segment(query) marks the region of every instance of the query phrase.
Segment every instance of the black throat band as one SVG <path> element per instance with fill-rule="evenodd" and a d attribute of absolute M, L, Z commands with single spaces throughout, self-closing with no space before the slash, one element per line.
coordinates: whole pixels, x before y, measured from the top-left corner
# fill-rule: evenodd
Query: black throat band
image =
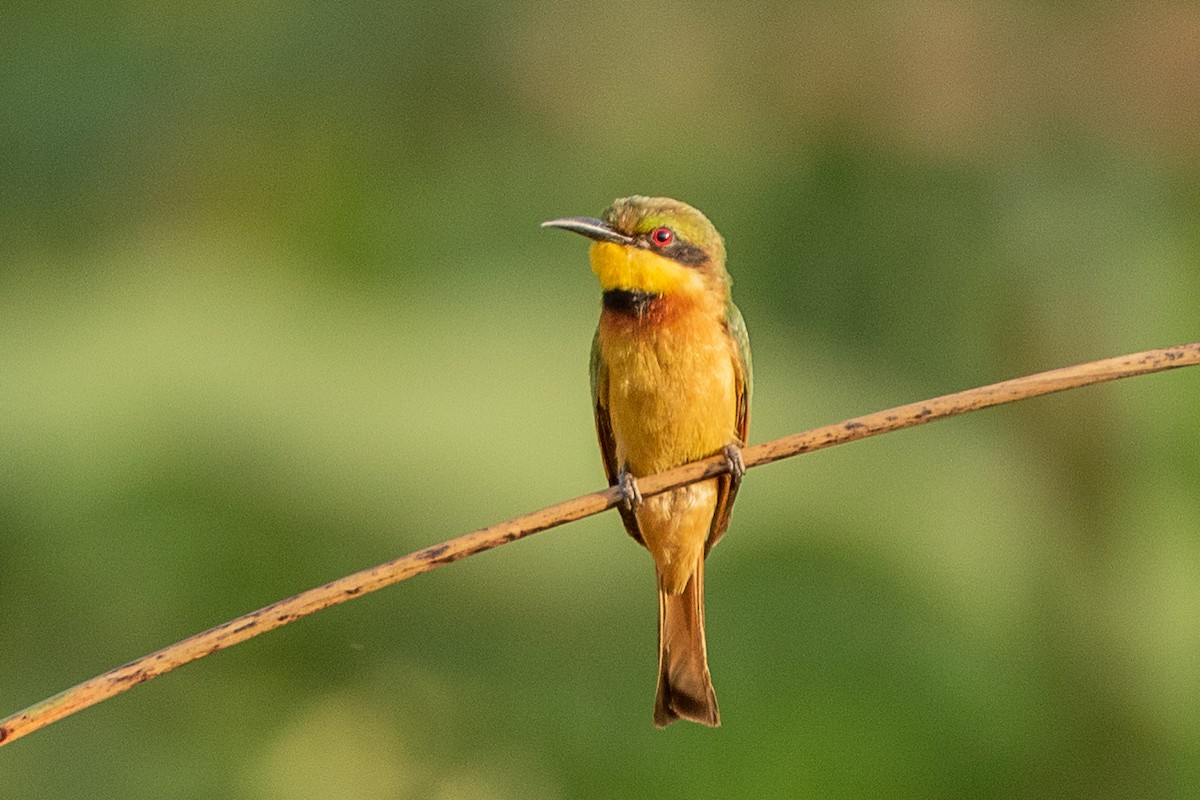
<path fill-rule="evenodd" d="M 603 308 L 617 312 L 640 316 L 644 315 L 652 303 L 659 298 L 659 294 L 638 290 L 613 289 L 603 292 Z"/>

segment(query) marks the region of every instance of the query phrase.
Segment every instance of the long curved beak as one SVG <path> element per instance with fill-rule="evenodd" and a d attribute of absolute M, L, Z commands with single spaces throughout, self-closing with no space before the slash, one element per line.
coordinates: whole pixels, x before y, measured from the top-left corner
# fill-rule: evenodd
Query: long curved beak
<path fill-rule="evenodd" d="M 546 221 L 541 223 L 542 228 L 558 228 L 577 233 L 597 241 L 604 241 L 627 245 L 634 244 L 634 239 L 615 230 L 599 219 L 587 217 L 565 217 Z"/>

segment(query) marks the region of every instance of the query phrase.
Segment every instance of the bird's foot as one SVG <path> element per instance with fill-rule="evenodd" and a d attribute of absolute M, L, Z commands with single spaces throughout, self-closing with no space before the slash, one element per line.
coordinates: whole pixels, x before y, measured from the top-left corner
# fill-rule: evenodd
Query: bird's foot
<path fill-rule="evenodd" d="M 729 465 L 729 474 L 732 482 L 735 487 L 740 485 L 742 479 L 746 472 L 746 467 L 743 460 L 740 447 L 737 444 L 731 443 L 722 448 L 722 453 Z"/>
<path fill-rule="evenodd" d="M 632 512 L 637 510 L 643 502 L 641 493 L 638 487 L 636 480 L 628 468 L 623 468 L 619 474 L 616 485 L 620 493 L 620 506 L 626 510 Z"/>

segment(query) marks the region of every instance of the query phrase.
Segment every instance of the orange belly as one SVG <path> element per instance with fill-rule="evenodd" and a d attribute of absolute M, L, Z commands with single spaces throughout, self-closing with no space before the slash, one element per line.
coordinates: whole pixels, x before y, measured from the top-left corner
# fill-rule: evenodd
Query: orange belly
<path fill-rule="evenodd" d="M 659 326 L 630 326 L 618 320 L 601 321 L 600 341 L 608 373 L 608 405 L 618 464 L 628 466 L 635 477 L 650 474 L 717 453 L 726 445 L 736 441 L 737 396 L 733 345 L 719 319 L 690 313 Z M 661 573 L 665 589 L 673 593 L 681 592 L 706 543 L 717 500 L 717 480 L 710 480 L 646 499 L 637 514 L 641 534 Z"/>

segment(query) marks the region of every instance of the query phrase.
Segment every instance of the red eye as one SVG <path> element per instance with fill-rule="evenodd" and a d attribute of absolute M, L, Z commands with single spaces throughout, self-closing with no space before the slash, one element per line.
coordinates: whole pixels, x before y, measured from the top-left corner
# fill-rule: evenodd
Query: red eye
<path fill-rule="evenodd" d="M 661 247 L 670 244 L 674 237 L 673 231 L 667 227 L 657 227 L 651 234 L 651 241 L 656 245 Z"/>

